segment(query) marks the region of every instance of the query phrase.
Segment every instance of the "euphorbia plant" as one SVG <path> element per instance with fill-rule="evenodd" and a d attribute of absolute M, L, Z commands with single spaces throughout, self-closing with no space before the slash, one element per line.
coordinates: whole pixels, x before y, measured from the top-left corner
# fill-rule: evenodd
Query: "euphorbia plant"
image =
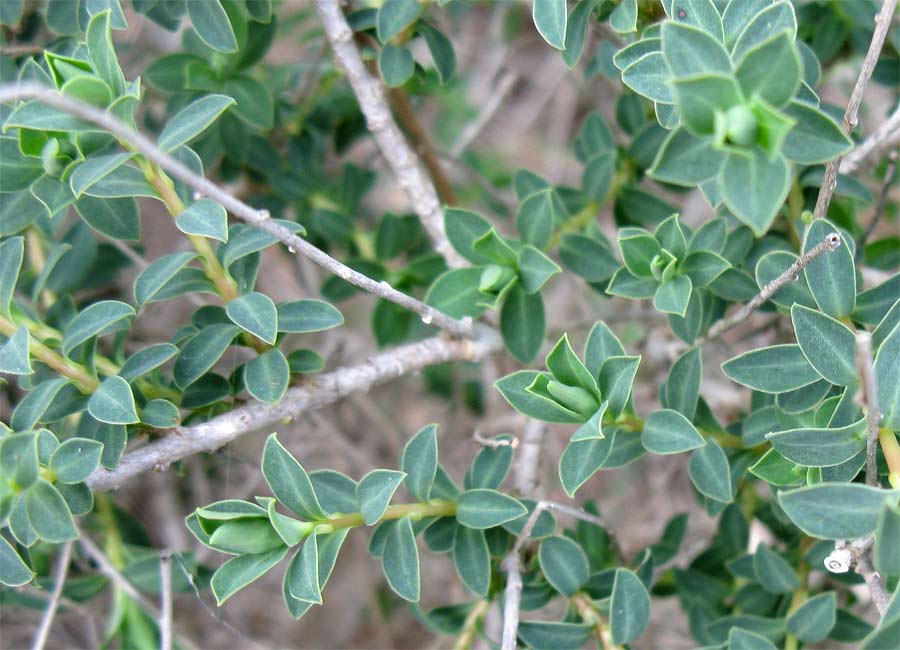
<path fill-rule="evenodd" d="M 31 645 L 44 647 L 56 617 L 105 618 L 106 634 L 89 643 L 125 647 L 215 645 L 209 624 L 172 605 L 207 597 L 238 612 L 258 607 L 279 624 L 253 641 L 280 646 L 320 623 L 339 645 L 334 619 L 369 604 L 366 589 L 334 590 L 361 536 L 383 575 L 372 614 L 385 633 L 455 635 L 455 647 L 611 648 L 671 645 L 671 621 L 657 614 L 660 599 L 676 598 L 696 645 L 734 650 L 851 642 L 872 650 L 895 647 L 900 634 L 900 242 L 896 236 L 897 110 L 862 104 L 870 79 L 897 96 L 896 0 L 831 3 L 795 0 L 548 0 L 496 6 L 402 0 L 297 3 L 256 0 L 9 2 L 0 3 L 0 409 L 0 597 L 7 608 L 41 609 Z M 566 145 L 540 151 L 552 164 L 524 170 L 485 129 L 509 92 L 543 102 L 552 92 L 541 76 L 593 90 L 574 98 Z M 565 75 L 520 70 L 479 107 L 466 93 L 489 85 L 504 55 L 456 57 L 462 44 L 497 45 L 473 33 L 490 10 L 493 30 L 516 47 L 560 50 Z M 654 531 L 636 536 L 604 474 L 642 499 L 662 464 L 673 469 L 670 489 L 639 504 Z M 254 432 L 266 432 L 260 463 L 237 463 L 249 476 L 244 488 L 232 479 L 232 456 L 205 455 Z M 124 56 L 139 31 L 156 27 L 179 34 L 151 61 Z M 381 406 L 363 397 L 367 390 L 422 370 L 422 382 L 408 381 Z M 845 106 L 835 106 L 837 65 L 861 70 Z M 349 408 L 314 421 L 308 413 L 353 395 Z M 326 463 L 313 447 L 320 444 L 337 452 Z M 11 625 L 10 647 L 29 642 Z M 408 608 L 418 623 L 392 623 Z M 346 416 L 361 412 L 359 432 Z"/>

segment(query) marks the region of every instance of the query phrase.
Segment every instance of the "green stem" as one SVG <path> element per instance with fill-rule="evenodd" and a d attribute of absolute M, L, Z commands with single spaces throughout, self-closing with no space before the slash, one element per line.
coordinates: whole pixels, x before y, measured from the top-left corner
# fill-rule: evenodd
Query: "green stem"
<path fill-rule="evenodd" d="M 492 602 L 488 600 L 480 600 L 473 608 L 466 617 L 462 631 L 453 646 L 453 650 L 469 650 L 471 647 L 478 629 L 479 624 L 486 614 Z"/>
<path fill-rule="evenodd" d="M 442 500 L 435 500 L 427 503 L 419 503 L 399 504 L 388 506 L 378 523 L 390 520 L 400 519 L 408 516 L 417 519 L 428 517 L 442 517 L 456 515 L 456 503 Z M 325 525 L 316 526 L 317 533 L 329 533 L 339 529 L 358 527 L 365 525 L 365 521 L 361 513 L 352 513 L 329 520 Z"/>
<path fill-rule="evenodd" d="M 592 625 L 603 650 L 622 650 L 622 646 L 614 645 L 612 642 L 609 629 L 606 621 L 597 611 L 589 597 L 583 593 L 580 592 L 573 595 L 570 601 L 572 605 L 580 616 L 588 625 Z"/>

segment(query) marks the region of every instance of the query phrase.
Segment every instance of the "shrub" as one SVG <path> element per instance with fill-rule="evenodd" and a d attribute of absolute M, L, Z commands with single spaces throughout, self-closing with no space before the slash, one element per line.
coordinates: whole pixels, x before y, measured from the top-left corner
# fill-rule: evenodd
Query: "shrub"
<path fill-rule="evenodd" d="M 894 196 L 899 128 L 897 109 L 882 121 L 881 108 L 866 110 L 864 129 L 856 128 L 869 80 L 897 91 L 896 0 L 534 0 L 531 4 L 491 7 L 441 1 L 272 3 L 270 0 L 4 2 L 0 8 L 0 371 L 8 410 L 0 424 L 0 580 L 4 604 L 43 611 L 33 646 L 44 646 L 58 608 L 90 610 L 95 598 L 108 591 L 114 603 L 103 642 L 125 647 L 191 645 L 173 611 L 173 591 L 202 599 L 209 589 L 218 605 L 274 569 L 284 574 L 279 601 L 293 619 L 342 606 L 322 596 L 347 540 L 369 527 L 369 554 L 380 564 L 388 590 L 380 595 L 386 615 L 406 600 L 429 632 L 456 636 L 456 647 L 610 648 L 666 642 L 667 621 L 653 615 L 658 600 L 677 597 L 695 642 L 709 648 L 798 648 L 802 643 L 860 643 L 865 648 L 894 648 L 900 634 L 900 263 Z M 457 63 L 457 43 L 495 47 L 481 33 L 462 34 L 488 12 L 510 41 L 530 41 L 529 49 L 556 50 L 581 85 L 600 82 L 616 90 L 598 102 L 593 95 L 572 138 L 573 160 L 581 166 L 580 183 L 513 168 L 501 155 L 466 152 L 515 81 L 500 82 L 492 106 L 466 116 L 465 85 L 489 64 Z M 420 399 L 420 391 L 397 409 L 433 410 L 393 463 L 363 454 L 370 467 L 358 480 L 329 467 L 310 470 L 285 445 L 297 432 L 291 421 L 352 394 L 424 369 L 424 389 L 444 402 Z M 654 543 L 616 537 L 597 473 L 615 475 L 635 489 L 652 467 L 684 468 L 696 504 L 672 498 Z M 192 511 L 183 523 L 199 544 L 166 549 L 159 527 L 107 491 L 164 471 Z M 216 478 L 222 463 L 194 461 L 245 434 L 268 432 L 253 497 Z M 293 255 L 330 274 L 300 295 L 277 301 L 274 282 L 260 279 Z M 490 424 L 513 409 L 513 433 L 476 437 L 476 452 L 453 442 L 461 424 L 439 435 L 448 404 L 496 432 Z M 147 63 L 119 56 L 142 27 L 181 32 L 181 45 Z M 367 360 L 324 371 L 351 328 L 383 348 Z M 162 206 L 184 238 L 149 260 L 148 216 Z M 621 324 L 658 316 L 670 351 L 661 374 L 646 327 Z M 420 566 L 446 554 L 461 584 L 457 592 L 424 576 Z M 272 64 L 269 50 L 297 39 L 321 60 Z M 589 326 L 573 322 L 555 307 L 577 287 L 591 314 Z M 410 213 L 392 214 L 376 185 L 397 182 Z M 840 94 L 839 78 L 851 65 L 858 72 L 846 110 L 823 98 Z M 715 534 L 686 545 L 690 515 L 715 521 Z M 741 387 L 741 407 L 723 405 L 709 387 Z M 362 434 L 381 446 L 396 443 L 378 426 Z M 360 152 L 373 139 L 389 170 Z M 868 612 L 854 585 L 862 583 L 877 612 Z M 538 463 L 555 470 L 537 487 Z M 739 337 L 748 319 L 763 329 Z M 647 305 L 629 317 L 628 300 Z M 375 303 L 348 300 L 368 292 Z"/>

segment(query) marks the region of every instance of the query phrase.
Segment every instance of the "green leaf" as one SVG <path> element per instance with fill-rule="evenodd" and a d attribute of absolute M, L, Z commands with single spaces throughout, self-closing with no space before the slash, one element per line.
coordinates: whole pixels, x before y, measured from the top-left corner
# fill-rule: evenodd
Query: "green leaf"
<path fill-rule="evenodd" d="M 12 587 L 16 587 L 24 585 L 30 582 L 35 575 L 24 561 L 20 558 L 15 549 L 3 536 L 0 536 L 0 584 Z"/>
<path fill-rule="evenodd" d="M 389 531 L 382 555 L 383 571 L 392 590 L 402 598 L 411 602 L 418 602 L 420 594 L 420 581 L 419 558 L 415 540 L 415 534 L 409 517 L 405 517 L 396 521 Z"/>
<path fill-rule="evenodd" d="M 520 517 L 527 513 L 527 509 L 519 501 L 496 490 L 484 489 L 474 489 L 463 492 L 458 499 L 456 517 L 458 522 L 462 525 L 470 528 L 483 529 L 494 527 Z"/>
<path fill-rule="evenodd" d="M 661 246 L 655 237 L 649 233 L 640 229 L 630 228 L 620 230 L 618 236 L 618 242 L 625 266 L 634 275 L 638 277 L 652 277 L 652 261 L 661 254 Z"/>
<path fill-rule="evenodd" d="M 517 283 L 508 293 L 500 314 L 500 328 L 505 346 L 512 356 L 523 363 L 530 363 L 539 352 L 546 330 L 545 314 L 543 301 L 539 293 L 529 295 L 521 285 Z"/>
<path fill-rule="evenodd" d="M 7 480 L 13 480 L 21 488 L 26 488 L 37 480 L 39 471 L 38 447 L 37 442 L 38 436 L 36 432 L 9 433 L 0 440 L 0 469 Z"/>
<path fill-rule="evenodd" d="M 322 604 L 322 599 L 319 572 L 319 554 L 317 536 L 314 532 L 308 536 L 300 549 L 295 555 L 290 562 L 285 575 L 285 581 L 290 594 L 295 598 L 301 601 L 316 604 Z"/>
<path fill-rule="evenodd" d="M 371 526 L 378 522 L 389 504 L 394 493 L 407 475 L 403 472 L 381 469 L 383 470 L 372 470 L 361 479 L 356 487 L 356 498 L 359 512 L 363 515 L 366 525 Z"/>
<path fill-rule="evenodd" d="M 241 329 L 230 324 L 221 323 L 211 325 L 205 328 L 188 340 L 175 362 L 173 372 L 175 383 L 181 388 L 185 388 L 198 380 L 214 366 L 228 348 Z"/>
<path fill-rule="evenodd" d="M 437 434 L 437 425 L 431 424 L 419 430 L 406 444 L 403 451 L 401 461 L 401 470 L 407 474 L 406 487 L 411 496 L 419 502 L 428 502 L 437 472 L 438 461 Z"/>
<path fill-rule="evenodd" d="M 857 287 L 853 253 L 842 235 L 840 247 L 833 251 L 827 251 L 819 256 L 803 269 L 804 275 L 816 303 L 823 312 L 835 318 L 839 318 L 850 315 L 855 307 Z M 804 255 L 824 240 L 827 236 L 838 231 L 832 224 L 823 219 L 816 219 L 807 229 L 804 237 L 803 248 Z"/>
<path fill-rule="evenodd" d="M 0 242 L 0 314 L 9 318 L 12 299 L 24 256 L 24 237 L 14 237 Z"/>
<path fill-rule="evenodd" d="M 8 137 L 0 137 L 0 193 L 10 193 L 26 189 L 44 174 L 44 170 L 40 160 L 35 158 L 29 157 L 23 155 L 16 138 Z"/>
<path fill-rule="evenodd" d="M 722 19 L 726 46 L 731 48 L 740 34 L 749 22 L 761 11 L 772 4 L 772 0 L 730 0 L 722 13 Z"/>
<path fill-rule="evenodd" d="M 586 389 L 596 390 L 596 381 L 575 353 L 568 340 L 568 335 L 564 334 L 546 357 L 546 367 L 557 381 L 570 386 L 579 386 Z"/>
<path fill-rule="evenodd" d="M 900 576 L 900 508 L 886 504 L 882 508 L 878 521 L 875 534 L 874 563 L 876 570 L 886 576 Z"/>
<path fill-rule="evenodd" d="M 720 171 L 719 180 L 723 198 L 727 207 L 759 237 L 767 231 L 788 194 L 791 176 L 789 167 L 783 157 L 779 155 L 770 161 L 762 152 L 755 149 L 748 154 L 740 153 L 730 153 Z"/>
<path fill-rule="evenodd" d="M 118 376 L 110 376 L 103 380 L 99 387 L 91 396 L 88 402 L 88 410 L 93 417 L 99 421 L 111 424 L 134 424 L 139 422 L 134 399 L 130 386 L 126 380 Z"/>
<path fill-rule="evenodd" d="M 408 48 L 387 43 L 382 48 L 379 54 L 378 63 L 379 72 L 386 85 L 390 87 L 400 87 L 413 76 L 415 68 L 415 62 L 412 54 Z"/>
<path fill-rule="evenodd" d="M 896 273 L 888 279 L 871 289 L 858 293 L 852 319 L 868 324 L 878 325 L 885 317 L 893 306 L 898 303 L 898 296 L 900 296 L 900 273 Z"/>
<path fill-rule="evenodd" d="M 777 650 L 777 647 L 766 637 L 738 627 L 733 627 L 728 631 L 727 650 Z"/>
<path fill-rule="evenodd" d="M 487 596 L 491 577 L 490 554 L 484 531 L 463 526 L 455 526 L 452 551 L 452 558 L 454 566 L 464 585 L 475 594 L 482 597 Z"/>
<path fill-rule="evenodd" d="M 567 22 L 563 53 L 563 59 L 568 68 L 574 68 L 581 56 L 584 48 L 588 26 L 592 18 L 594 10 L 600 0 L 579 0 L 569 16 Z M 634 0 L 627 0 L 623 4 L 634 4 Z"/>
<path fill-rule="evenodd" d="M 481 303 L 486 296 L 479 289 L 482 272 L 482 268 L 463 268 L 449 270 L 438 277 L 430 287 L 424 300 L 427 304 L 454 318 L 477 317 L 485 311 L 485 307 Z"/>
<path fill-rule="evenodd" d="M 691 481 L 698 492 L 711 499 L 724 503 L 729 503 L 733 501 L 731 474 L 728 460 L 720 445 L 713 439 L 708 439 L 706 445 L 692 452 L 689 467 L 689 474 Z"/>
<path fill-rule="evenodd" d="M 900 616 L 895 616 L 892 618 L 885 617 L 876 629 L 864 638 L 860 646 L 860 650 L 879 650 L 883 648 L 891 648 L 900 633 Z M 896 596 L 891 600 L 897 601 Z"/>
<path fill-rule="evenodd" d="M 85 194 L 75 202 L 75 209 L 85 222 L 97 231 L 114 239 L 127 240 L 137 240 L 141 239 L 140 216 L 136 201 L 132 198 L 111 198 L 99 199 Z"/>
<path fill-rule="evenodd" d="M 876 355 L 874 367 L 878 389 L 878 407 L 882 414 L 881 426 L 895 431 L 900 430 L 900 325 L 897 325 L 881 344 Z"/>
<path fill-rule="evenodd" d="M 524 242 L 534 245 L 537 249 L 543 249 L 547 246 L 553 231 L 554 225 L 563 221 L 566 217 L 567 212 L 564 203 L 554 188 L 546 188 L 530 195 L 520 204 L 516 217 L 516 227 Z"/>
<path fill-rule="evenodd" d="M 563 236 L 559 249 L 560 258 L 565 266 L 588 282 L 604 282 L 610 279 L 619 267 L 619 262 L 608 247 L 594 238 L 579 234 L 568 233 Z"/>
<path fill-rule="evenodd" d="M 536 378 L 540 373 L 534 371 L 522 370 L 503 377 L 494 384 L 507 401 L 514 409 L 523 414 L 545 422 L 572 423 L 579 423 L 583 421 L 582 417 L 547 397 L 543 397 L 526 390 L 534 383 Z"/>
<path fill-rule="evenodd" d="M 140 308 L 149 303 L 171 297 L 172 292 L 167 290 L 177 285 L 177 280 L 185 266 L 198 255 L 194 252 L 184 251 L 163 256 L 153 262 L 142 271 L 135 280 L 134 287 L 134 293 L 135 301 Z"/>
<path fill-rule="evenodd" d="M 157 140 L 157 144 L 164 152 L 169 153 L 188 143 L 206 130 L 223 112 L 236 103 L 233 98 L 217 94 L 210 94 L 194 101 L 182 109 L 169 120 Z M 217 4 L 218 0 L 208 3 L 189 3 L 193 5 L 210 5 Z"/>
<path fill-rule="evenodd" d="M 178 353 L 178 348 L 169 342 L 151 345 L 136 351 L 128 357 L 118 372 L 119 376 L 129 382 L 148 373 L 166 362 Z"/>
<path fill-rule="evenodd" d="M 539 550 L 539 562 L 541 570 L 551 585 L 558 591 L 567 597 L 571 597 L 585 585 L 590 577 L 590 570 L 587 556 L 580 546 L 574 541 L 567 537 L 559 536 L 551 536 L 541 542 Z"/>
<path fill-rule="evenodd" d="M 567 11 L 566 0 L 534 0 L 532 13 L 535 26 L 546 42 L 556 49 L 563 50 L 565 46 L 567 26 Z"/>
<path fill-rule="evenodd" d="M 757 548 L 753 558 L 754 571 L 759 582 L 766 591 L 775 594 L 791 593 L 799 587 L 800 583 L 799 579 L 789 563 L 764 544 L 760 544 Z"/>
<path fill-rule="evenodd" d="M 840 428 L 798 428 L 767 435 L 767 439 L 780 454 L 791 461 L 807 467 L 824 467 L 838 465 L 856 456 L 866 445 L 865 437 L 866 421 L 862 419 L 850 425 Z"/>
<path fill-rule="evenodd" d="M 834 384 L 845 386 L 854 385 L 858 380 L 855 365 L 855 336 L 851 330 L 835 319 L 820 312 L 795 304 L 791 310 L 792 321 L 799 346 L 809 362 L 822 377 Z"/>
<path fill-rule="evenodd" d="M 134 154 L 127 152 L 90 157 L 76 167 L 69 178 L 70 188 L 76 199 L 80 198 L 88 189 L 120 167 L 131 158 Z"/>
<path fill-rule="evenodd" d="M 801 74 L 801 59 L 794 42 L 793 35 L 787 29 L 773 36 L 747 52 L 735 71 L 736 78 L 745 97 L 752 97 L 755 93 L 775 108 L 783 107 L 795 94 L 800 82 Z M 789 110 L 789 114 L 798 119 L 800 118 Z M 794 159 L 791 155 L 787 154 L 789 158 Z"/>
<path fill-rule="evenodd" d="M 417 26 L 418 33 L 423 36 L 432 58 L 441 83 L 446 84 L 453 78 L 456 66 L 456 58 L 451 42 L 443 33 L 424 22 L 420 22 Z"/>
<path fill-rule="evenodd" d="M 290 378 L 290 368 L 287 360 L 278 348 L 274 348 L 263 353 L 247 362 L 244 371 L 244 382 L 249 393 L 259 401 L 271 404 L 277 403 L 284 397 Z"/>
<path fill-rule="evenodd" d="M 789 132 L 783 144 L 782 151 L 787 158 L 800 164 L 808 165 L 825 163 L 848 152 L 853 146 L 853 142 L 844 132 L 840 125 L 826 113 L 802 101 L 795 101 L 790 102 L 783 110 L 787 116 L 795 120 L 796 124 Z"/>
<path fill-rule="evenodd" d="M 345 321 L 340 311 L 330 304 L 324 301 L 311 299 L 305 299 L 291 302 L 280 303 L 277 308 L 277 314 L 278 330 L 283 332 L 298 333 L 307 333 L 327 330 L 341 325 Z"/>
<path fill-rule="evenodd" d="M 94 337 L 120 330 L 129 328 L 135 312 L 131 306 L 123 302 L 112 300 L 108 300 L 91 304 L 75 316 L 69 323 L 65 330 L 61 345 L 61 349 L 64 355 L 68 356 L 75 347 Z"/>
<path fill-rule="evenodd" d="M 822 483 L 790 491 L 783 491 L 778 494 L 778 501 L 789 518 L 808 535 L 825 539 L 856 539 L 874 531 L 882 505 L 886 502 L 892 506 L 897 504 L 899 493 L 860 484 L 836 483 Z"/>
<path fill-rule="evenodd" d="M 464 484 L 466 489 L 479 488 L 495 489 L 499 487 L 507 476 L 513 460 L 514 449 L 511 443 L 514 438 L 509 435 L 501 435 L 492 439 L 499 443 L 507 443 L 481 447 L 472 465 L 466 473 Z"/>
<path fill-rule="evenodd" d="M 209 527 L 212 531 L 208 542 L 211 547 L 227 553 L 238 554 L 261 554 L 284 546 L 282 539 L 274 529 L 269 519 L 265 517 L 245 517 L 232 519 L 214 527 Z"/>
<path fill-rule="evenodd" d="M 648 173 L 657 180 L 683 186 L 692 186 L 717 175 L 725 159 L 725 154 L 714 148 L 714 141 L 712 137 L 698 137 L 681 127 L 671 132 L 661 147 L 651 168 Z"/>
<path fill-rule="evenodd" d="M 609 295 L 612 295 L 635 299 L 647 299 L 653 297 L 658 287 L 658 283 L 652 278 L 644 278 L 633 275 L 627 268 L 622 267 L 612 277 L 606 290 Z"/>
<path fill-rule="evenodd" d="M 732 70 L 730 57 L 721 42 L 701 29 L 685 23 L 670 21 L 663 22 L 660 32 L 662 52 L 672 77 L 676 79 L 704 74 L 715 73 L 730 75 Z"/>
<path fill-rule="evenodd" d="M 679 412 L 689 420 L 693 420 L 696 412 L 702 378 L 702 351 L 699 346 L 685 351 L 675 362 L 670 369 L 664 388 L 665 406 Z"/>
<path fill-rule="evenodd" d="M 719 255 L 710 251 L 697 251 L 689 254 L 680 265 L 680 272 L 689 277 L 694 288 L 703 288 L 710 284 L 730 268 L 729 262 Z"/>
<path fill-rule="evenodd" d="M 262 469 L 264 477 L 276 499 L 300 517 L 309 520 L 321 519 L 325 517 L 307 473 L 297 460 L 284 448 L 273 433 L 267 438 L 262 463 Z"/>
<path fill-rule="evenodd" d="M 278 327 L 277 311 L 274 302 L 267 295 L 257 292 L 253 292 L 232 300 L 226 305 L 226 314 L 236 325 L 265 342 L 274 345 L 277 337 Z"/>
<path fill-rule="evenodd" d="M 599 373 L 599 379 L 598 383 L 601 395 L 608 403 L 608 409 L 616 417 L 622 414 L 626 407 L 630 397 L 635 376 L 641 361 L 641 356 L 617 356 L 608 358 L 603 364 Z"/>
<path fill-rule="evenodd" d="M 155 428 L 162 429 L 166 429 L 176 427 L 180 422 L 180 415 L 177 406 L 168 400 L 158 398 L 148 401 L 143 408 L 141 414 L 141 422 Z"/>
<path fill-rule="evenodd" d="M 733 60 L 740 61 L 747 52 L 764 42 L 773 34 L 777 34 L 784 30 L 788 31 L 792 39 L 796 36 L 797 24 L 795 13 L 791 2 L 787 0 L 782 0 L 756 14 L 744 27 L 736 39 L 732 54 Z"/>
<path fill-rule="evenodd" d="M 559 463 L 559 473 L 560 481 L 567 494 L 572 497 L 579 488 L 607 463 L 613 451 L 615 442 L 615 432 L 607 432 L 602 437 L 570 442 L 561 455 Z M 638 436 L 633 436 L 636 441 Z"/>
<path fill-rule="evenodd" d="M 619 339 L 603 321 L 594 324 L 586 341 L 584 354 L 585 364 L 593 376 L 598 376 L 603 365 L 608 358 L 615 356 L 626 356 L 626 352 Z"/>
<path fill-rule="evenodd" d="M 767 393 L 784 393 L 812 384 L 819 380 L 819 375 L 807 359 L 799 345 L 787 344 L 757 349 L 737 356 L 722 364 L 723 373 L 734 381 L 755 390 Z"/>
<path fill-rule="evenodd" d="M 21 326 L 15 332 L 0 348 L 0 373 L 15 375 L 30 375 L 33 371 L 30 360 L 29 352 L 30 348 L 30 335 L 27 327 Z"/>
<path fill-rule="evenodd" d="M 422 11 L 422 7 L 417 0 L 386 0 L 378 10 L 376 20 L 376 28 L 378 39 L 385 44 L 399 34 L 417 20 Z"/>
<path fill-rule="evenodd" d="M 25 494 L 25 500 L 28 518 L 39 539 L 52 543 L 60 543 L 75 539 L 79 536 L 69 509 L 63 497 L 55 487 L 43 479 L 39 479 L 36 483 L 31 486 Z"/>
<path fill-rule="evenodd" d="M 684 317 L 688 307 L 692 289 L 692 281 L 687 275 L 682 276 L 676 276 L 667 282 L 660 284 L 655 293 L 653 299 L 653 306 L 658 311 Z"/>
<path fill-rule="evenodd" d="M 230 559 L 216 570 L 211 579 L 210 586 L 219 606 L 238 591 L 249 584 L 261 577 L 277 564 L 282 561 L 288 551 L 288 547 L 282 547 L 260 554 L 246 554 Z M 190 3 L 191 5 L 204 3 Z"/>
<path fill-rule="evenodd" d="M 197 235 L 214 239 L 224 242 L 228 241 L 228 232 L 227 215 L 224 209 L 217 203 L 209 199 L 203 198 L 193 203 L 184 211 L 176 217 L 175 222 L 179 230 L 189 235 Z"/>
<path fill-rule="evenodd" d="M 225 53 L 236 52 L 238 48 L 238 43 L 234 30 L 227 14 L 220 0 L 209 0 L 204 2 L 186 2 L 187 10 L 196 33 L 204 43 L 213 49 Z"/>
<path fill-rule="evenodd" d="M 637 0 L 623 0 L 613 11 L 610 15 L 609 19 L 610 27 L 619 34 L 625 34 L 635 32 L 638 12 Z"/>
<path fill-rule="evenodd" d="M 102 11 L 93 15 L 86 30 L 85 39 L 89 55 L 95 71 L 111 88 L 117 96 L 122 94 L 125 90 L 126 83 L 116 55 L 111 36 L 111 29 L 112 11 Z"/>
<path fill-rule="evenodd" d="M 836 622 L 836 595 L 834 591 L 823 593 L 808 599 L 795 611 L 788 618 L 786 624 L 787 631 L 802 642 L 813 643 L 823 640 L 833 628 Z"/>
<path fill-rule="evenodd" d="M 316 536 L 318 585 L 319 591 L 323 590 L 333 571 L 339 552 L 350 529 L 343 529 L 333 533 Z M 297 600 L 291 592 L 291 567 L 298 562 L 297 555 L 294 556 L 286 572 L 282 587 L 284 597 L 292 616 L 296 619 L 303 614 L 313 603 Z"/>
<path fill-rule="evenodd" d="M 674 99 L 669 83 L 670 73 L 666 62 L 661 51 L 650 51 L 637 59 L 625 68 L 622 72 L 622 80 L 625 85 L 637 93 L 654 101 L 669 104 L 673 103 Z"/>
<path fill-rule="evenodd" d="M 587 641 L 595 628 L 591 625 L 560 622 L 530 621 L 519 621 L 518 636 L 528 647 L 546 650 L 558 650 L 576 648 L 581 648 Z"/>
<path fill-rule="evenodd" d="M 646 419 L 641 435 L 641 442 L 645 449 L 655 454 L 675 454 L 701 447 L 707 443 L 703 437 L 691 423 L 679 412 L 668 409 L 663 409 L 653 413 Z"/>
<path fill-rule="evenodd" d="M 475 264 L 483 264 L 491 261 L 487 257 L 473 253 L 474 243 L 488 233 L 493 227 L 491 223 L 479 214 L 468 210 L 446 207 L 444 211 L 444 226 L 449 240 L 454 249 L 466 259 Z"/>
<path fill-rule="evenodd" d="M 617 568 L 615 574 L 610 605 L 609 622 L 612 643 L 618 645 L 629 643 L 641 636 L 649 623 L 651 606 L 649 593 L 641 580 L 635 573 L 623 568 Z"/>
<path fill-rule="evenodd" d="M 251 126 L 268 131 L 273 127 L 275 114 L 274 100 L 268 86 L 245 74 L 227 78 L 222 89 L 224 93 L 236 100 L 233 114 Z"/>
<path fill-rule="evenodd" d="M 520 252 L 518 258 L 519 274 L 524 291 L 528 294 L 533 294 L 541 289 L 548 280 L 554 275 L 561 272 L 560 267 L 542 252 L 530 245 L 525 245 Z"/>

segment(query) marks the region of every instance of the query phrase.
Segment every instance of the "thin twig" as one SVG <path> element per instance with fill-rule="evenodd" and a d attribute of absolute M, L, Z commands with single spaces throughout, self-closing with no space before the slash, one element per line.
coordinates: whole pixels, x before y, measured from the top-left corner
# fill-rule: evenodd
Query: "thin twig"
<path fill-rule="evenodd" d="M 480 431 L 476 429 L 473 433 L 473 439 L 480 445 L 494 449 L 506 446 L 517 449 L 519 445 L 519 440 L 517 437 L 505 438 L 488 438 L 482 435 Z"/>
<path fill-rule="evenodd" d="M 890 27 L 892 18 L 899 0 L 884 0 L 881 9 L 875 19 L 875 28 L 870 45 L 862 64 L 860 72 L 853 90 L 845 112 L 842 127 L 845 133 L 849 134 L 858 125 L 858 111 L 867 87 L 876 66 L 881 50 Z M 838 156 L 827 164 L 820 188 L 814 212 L 815 217 L 822 218 L 826 216 L 836 188 L 842 156 Z"/>
<path fill-rule="evenodd" d="M 880 616 L 883 616 L 889 600 L 889 596 L 882 579 L 879 573 L 874 568 L 870 556 L 870 551 L 867 550 L 858 554 L 856 561 L 855 569 L 858 574 L 862 576 L 878 612 Z"/>
<path fill-rule="evenodd" d="M 491 600 L 479 600 L 467 615 L 463 625 L 462 631 L 457 638 L 453 646 L 453 650 L 470 650 L 477 633 L 479 624 L 489 609 L 491 604 Z"/>
<path fill-rule="evenodd" d="M 860 387 L 860 401 L 866 410 L 867 430 L 866 459 L 866 484 L 873 486 L 878 486 L 877 473 L 877 453 L 879 442 L 879 433 L 881 416 L 878 406 L 878 387 L 873 365 L 871 333 L 865 331 L 861 331 L 856 334 L 856 359 L 857 369 L 861 380 Z"/>
<path fill-rule="evenodd" d="M 111 562 L 82 529 L 78 542 L 85 553 L 97 566 L 98 570 L 118 588 L 143 608 L 150 616 L 158 621 L 161 620 L 161 614 L 156 605 L 139 592 L 128 580 Z M 181 634 L 176 632 L 175 638 L 179 645 L 196 650 L 197 646 Z"/>
<path fill-rule="evenodd" d="M 457 268 L 467 266 L 466 262 L 451 246 L 443 227 L 443 211 L 433 183 L 421 167 L 417 156 L 411 149 L 390 112 L 381 83 L 368 72 L 353 38 L 353 34 L 341 10 L 338 0 L 314 0 L 314 5 L 319 15 L 338 63 L 344 71 L 357 99 L 368 128 L 381 151 L 410 200 L 412 208 L 422 222 L 437 250 L 445 259 L 450 267 Z"/>
<path fill-rule="evenodd" d="M 87 483 L 94 491 L 114 489 L 145 471 L 166 469 L 172 463 L 200 452 L 212 452 L 243 434 L 270 428 L 296 419 L 304 412 L 333 403 L 354 392 L 366 391 L 377 385 L 432 365 L 456 361 L 478 361 L 500 349 L 500 336 L 492 329 L 480 328 L 481 337 L 474 340 L 436 337 L 384 351 L 359 364 L 309 378 L 298 386 L 289 389 L 282 401 L 276 404 L 252 403 L 196 425 L 178 428 L 168 435 L 125 455 L 114 470 L 99 468 L 88 478 Z"/>
<path fill-rule="evenodd" d="M 127 126 L 111 114 L 39 84 L 29 83 L 0 85 L 0 104 L 25 99 L 35 99 L 101 127 L 188 186 L 200 196 L 205 196 L 217 202 L 239 219 L 268 233 L 286 245 L 291 253 L 303 255 L 351 284 L 417 313 L 424 322 L 433 324 L 451 333 L 462 336 L 471 335 L 472 328 L 471 319 L 457 320 L 392 287 L 385 281 L 378 282 L 352 269 L 271 219 L 267 211 L 253 208 L 204 177 L 197 175 L 186 166 L 162 151 L 149 138 Z"/>
<path fill-rule="evenodd" d="M 840 173 L 849 174 L 858 170 L 864 163 L 872 159 L 873 154 L 891 146 L 896 146 L 900 141 L 900 104 L 887 119 L 881 123 L 873 133 L 854 149 L 845 156 L 841 162 Z"/>
<path fill-rule="evenodd" d="M 160 567 L 160 617 L 159 621 L 160 639 L 160 650 L 172 650 L 173 614 L 172 575 L 172 552 L 167 549 L 161 552 L 159 557 Z"/>
<path fill-rule="evenodd" d="M 834 251 L 841 245 L 841 237 L 837 232 L 828 234 L 825 239 L 800 257 L 779 276 L 765 285 L 755 297 L 730 316 L 722 319 L 714 324 L 709 330 L 706 336 L 698 340 L 698 345 L 715 339 L 726 331 L 745 320 L 757 309 L 782 288 L 788 284 L 799 279 L 799 272 L 823 253 Z"/>
<path fill-rule="evenodd" d="M 856 253 L 858 257 L 863 254 L 865 245 L 867 241 L 873 234 L 886 207 L 888 196 L 896 178 L 898 167 L 898 150 L 893 150 L 889 156 L 889 163 L 885 172 L 884 181 L 870 222 L 856 247 Z"/>
<path fill-rule="evenodd" d="M 54 586 L 33 642 L 31 650 L 42 650 L 46 643 L 59 605 L 70 562 L 73 543 L 69 541 L 64 544 L 54 566 L 53 574 Z"/>
<path fill-rule="evenodd" d="M 454 158 L 459 158 L 479 135 L 490 121 L 518 80 L 518 74 L 512 71 L 508 71 L 503 73 L 475 119 L 465 127 L 452 148 L 450 154 Z"/>

